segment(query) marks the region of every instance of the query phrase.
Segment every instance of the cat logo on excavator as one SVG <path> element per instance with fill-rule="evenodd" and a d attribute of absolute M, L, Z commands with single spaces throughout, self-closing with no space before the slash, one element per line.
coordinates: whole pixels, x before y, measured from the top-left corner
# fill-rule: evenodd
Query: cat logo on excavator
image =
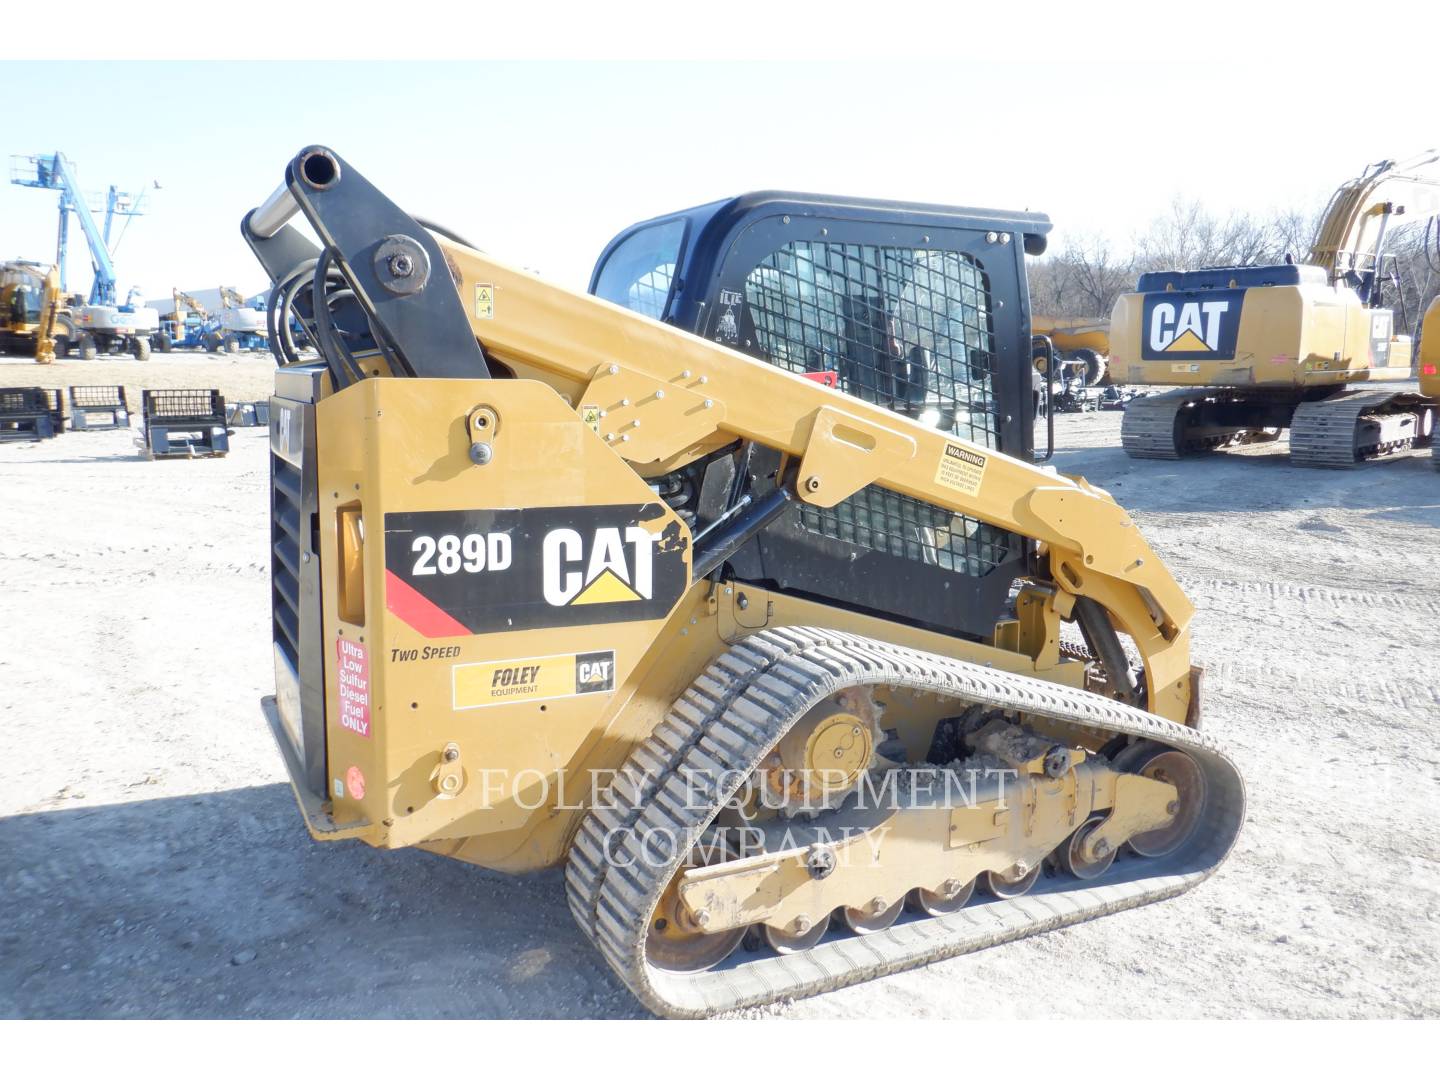
<path fill-rule="evenodd" d="M 1169 293 L 1157 293 L 1145 299 L 1142 358 L 1161 360 L 1178 358 L 1233 359 L 1244 290 L 1218 290 L 1204 293 L 1177 296 Z"/>

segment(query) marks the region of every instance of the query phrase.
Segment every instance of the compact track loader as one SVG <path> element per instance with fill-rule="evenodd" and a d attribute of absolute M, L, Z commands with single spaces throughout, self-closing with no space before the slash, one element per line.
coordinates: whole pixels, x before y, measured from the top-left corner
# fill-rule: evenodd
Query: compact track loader
<path fill-rule="evenodd" d="M 270 278 L 271 341 L 282 361 L 271 406 L 275 695 L 263 704 L 312 836 L 428 851 L 513 873 L 564 864 L 570 909 L 620 979 L 657 1014 L 695 1016 L 819 992 L 1177 895 L 1211 875 L 1235 843 L 1245 792 L 1235 765 L 1199 727 L 1199 673 L 1189 663 L 1191 605 L 1125 512 L 1105 492 L 1030 464 L 1031 345 L 1023 252 L 1044 249 L 1044 216 L 767 192 L 671 214 L 628 229 L 606 249 L 586 297 L 494 260 L 447 231 L 408 216 L 330 149 L 308 147 L 287 166 L 284 183 L 241 227 Z M 296 316 L 320 350 L 317 362 L 293 357 L 283 331 Z M 287 221 L 300 213 L 319 245 Z"/>
<path fill-rule="evenodd" d="M 1172 459 L 1202 455 L 1232 446 L 1276 441 L 1288 427 L 1290 462 L 1298 466 L 1344 468 L 1432 444 L 1440 398 L 1394 389 L 1350 389 L 1355 385 L 1402 381 L 1411 378 L 1412 341 L 1395 330 L 1393 312 L 1382 304 L 1386 278 L 1385 243 L 1393 224 L 1440 214 L 1440 153 L 1432 149 L 1403 162 L 1382 161 L 1337 189 L 1326 209 L 1308 262 L 1142 274 L 1134 292 L 1119 296 L 1111 317 L 1112 379 L 1131 385 L 1181 387 L 1131 402 L 1122 423 L 1122 445 L 1130 457 Z"/>

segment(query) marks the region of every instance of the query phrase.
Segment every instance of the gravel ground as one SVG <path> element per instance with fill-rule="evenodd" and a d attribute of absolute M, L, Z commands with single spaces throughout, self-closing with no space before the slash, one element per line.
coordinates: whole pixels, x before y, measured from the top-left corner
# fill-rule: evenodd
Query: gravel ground
<path fill-rule="evenodd" d="M 238 428 L 225 460 L 145 462 L 128 432 L 69 433 L 44 444 L 0 444 L 0 725 L 0 1017 L 638 1016 L 642 1013 L 570 920 L 557 871 L 516 879 L 413 851 L 382 853 L 354 844 L 313 844 L 305 834 L 257 703 L 270 690 L 265 432 Z M 1207 668 L 1206 724 L 1236 755 L 1250 784 L 1251 815 L 1234 854 L 1213 880 L 1179 899 L 761 1013 L 800 1017 L 1440 1016 L 1440 845 L 1432 818 L 1440 799 L 1440 697 L 1433 651 L 1440 606 L 1440 476 L 1420 454 L 1352 473 L 1294 472 L 1281 444 L 1194 463 L 1130 462 L 1118 448 L 1119 413 L 1059 417 L 1058 467 L 1108 488 L 1129 508 L 1197 605 L 1196 656 Z M 0 384 L 101 383 L 218 387 L 233 401 L 266 397 L 272 370 L 267 357 L 171 357 L 37 366 L 0 360 Z"/>

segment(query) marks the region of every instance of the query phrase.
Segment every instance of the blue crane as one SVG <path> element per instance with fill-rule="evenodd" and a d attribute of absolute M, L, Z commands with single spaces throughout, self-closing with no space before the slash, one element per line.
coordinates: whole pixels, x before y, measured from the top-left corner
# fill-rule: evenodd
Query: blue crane
<path fill-rule="evenodd" d="M 62 292 L 66 290 L 66 268 L 69 214 L 73 211 L 79 221 L 90 252 L 94 276 L 89 302 L 94 305 L 116 306 L 116 276 L 110 245 L 110 234 L 114 217 L 139 215 L 144 193 L 137 198 L 110 185 L 107 194 L 103 232 L 80 189 L 72 165 L 61 153 L 13 158 L 12 182 L 24 186 L 56 190 L 60 191 L 57 257 Z"/>

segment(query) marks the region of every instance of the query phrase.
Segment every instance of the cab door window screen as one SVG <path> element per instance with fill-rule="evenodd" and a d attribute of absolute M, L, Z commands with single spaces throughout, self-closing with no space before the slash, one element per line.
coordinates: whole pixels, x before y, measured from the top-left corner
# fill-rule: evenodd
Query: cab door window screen
<path fill-rule="evenodd" d="M 993 449 L 999 445 L 999 416 L 993 384 L 996 354 L 989 281 L 979 261 L 967 253 L 874 245 L 794 241 L 773 252 L 747 274 L 744 305 L 754 331 L 754 352 L 773 364 L 795 372 L 835 371 L 842 391 L 902 413 L 930 426 Z M 1006 531 L 873 484 L 831 509 L 801 506 L 798 523 L 806 530 L 862 548 L 972 576 L 981 576 L 1010 558 L 1013 539 Z"/>
<path fill-rule="evenodd" d="M 835 371 L 845 391 L 986 447 L 998 446 L 999 420 L 992 384 L 996 356 L 989 284 L 982 266 L 973 256 L 961 252 L 872 245 L 795 241 L 776 251 L 748 274 L 745 297 L 759 349 L 768 361 L 795 372 Z"/>

